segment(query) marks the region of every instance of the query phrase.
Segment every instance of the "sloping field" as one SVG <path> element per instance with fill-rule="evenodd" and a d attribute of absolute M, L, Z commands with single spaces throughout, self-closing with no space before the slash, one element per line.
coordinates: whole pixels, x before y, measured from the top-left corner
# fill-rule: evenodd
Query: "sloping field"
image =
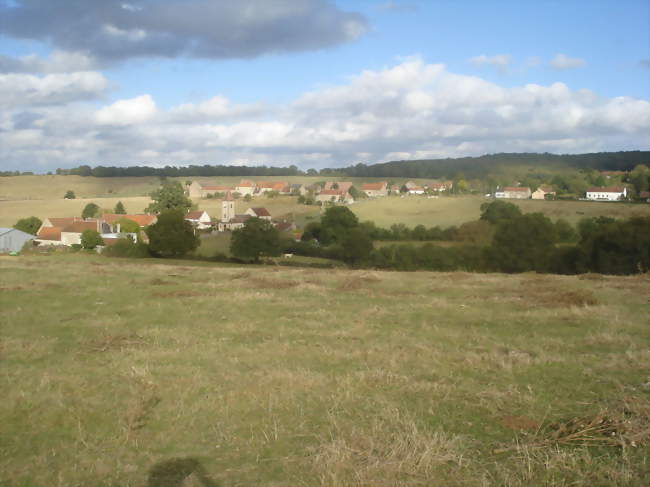
<path fill-rule="evenodd" d="M 289 486 L 477 486 L 507 485 L 646 486 L 650 477 L 650 376 L 649 277 L 441 274 L 221 266 L 178 261 L 133 261 L 81 255 L 0 257 L 1 358 L 3 399 L 0 403 L 0 485 L 217 486 L 258 485 Z"/>
<path fill-rule="evenodd" d="M 428 198 L 420 196 L 406 196 L 404 197 L 392 197 L 362 200 L 357 202 L 350 207 L 361 221 L 371 220 L 381 227 L 389 227 L 393 224 L 403 223 L 411 227 L 421 224 L 427 227 L 436 226 L 447 227 L 478 219 L 481 213 L 480 208 L 481 204 L 495 200 L 488 198 L 471 196 Z M 608 216 L 616 218 L 625 218 L 650 215 L 650 205 L 612 202 L 562 201 L 506 200 L 519 206 L 523 212 L 541 212 L 553 220 L 563 218 L 573 224 L 586 217 Z"/>

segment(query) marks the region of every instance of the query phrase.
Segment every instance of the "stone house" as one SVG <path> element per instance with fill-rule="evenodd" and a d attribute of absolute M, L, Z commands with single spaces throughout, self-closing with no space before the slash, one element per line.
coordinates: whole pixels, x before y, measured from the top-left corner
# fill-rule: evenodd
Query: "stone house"
<path fill-rule="evenodd" d="M 388 195 L 388 182 L 378 182 L 376 183 L 366 183 L 361 185 L 361 190 L 369 197 L 382 197 Z"/>
<path fill-rule="evenodd" d="M 556 193 L 551 186 L 544 185 L 540 185 L 537 190 L 532 193 L 531 198 L 537 200 L 545 200 L 547 195 L 555 196 L 557 194 Z"/>

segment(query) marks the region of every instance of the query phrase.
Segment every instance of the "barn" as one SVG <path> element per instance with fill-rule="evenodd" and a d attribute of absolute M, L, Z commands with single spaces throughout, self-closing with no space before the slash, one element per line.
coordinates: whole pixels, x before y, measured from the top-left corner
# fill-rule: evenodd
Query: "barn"
<path fill-rule="evenodd" d="M 27 241 L 34 239 L 34 235 L 12 228 L 0 228 L 0 253 L 19 252 Z"/>

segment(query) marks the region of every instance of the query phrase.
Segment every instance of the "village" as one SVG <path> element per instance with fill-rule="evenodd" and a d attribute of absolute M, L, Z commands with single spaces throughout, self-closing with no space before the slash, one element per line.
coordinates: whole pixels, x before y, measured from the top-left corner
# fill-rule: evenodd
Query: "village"
<path fill-rule="evenodd" d="M 282 196 L 297 196 L 297 203 L 325 207 L 336 205 L 352 205 L 360 199 L 391 197 L 415 197 L 436 198 L 453 192 L 455 186 L 451 180 L 433 181 L 416 183 L 412 179 L 400 185 L 385 181 L 360 183 L 356 185 L 348 181 L 326 181 L 308 184 L 279 181 L 255 181 L 243 178 L 239 183 L 228 185 L 195 181 L 187 182 L 184 188 L 185 194 L 194 201 L 221 199 L 221 214 L 216 215 L 200 209 L 198 203 L 185 214 L 185 219 L 201 235 L 229 232 L 243 227 L 248 218 L 258 218 L 268 221 L 281 232 L 289 232 L 296 241 L 300 239 L 301 229 L 284 215 L 273 215 L 266 207 L 252 206 L 240 214 L 235 212 L 235 200 L 250 202 L 259 197 L 272 198 Z M 139 230 L 143 230 L 157 221 L 156 214 L 121 214 L 105 212 L 91 218 L 75 216 L 45 218 L 35 235 L 8 228 L 2 229 L 0 247 L 3 252 L 17 252 L 29 241 L 38 246 L 77 246 L 81 244 L 81 236 L 85 230 L 92 230 L 98 233 L 103 243 L 97 250 L 113 245 L 123 238 L 129 238 L 135 241 L 147 238 L 144 231 L 135 231 L 132 224 L 130 233 L 122 228 L 124 220 L 134 222 Z M 542 184 L 532 191 L 530 187 L 520 185 L 499 187 L 493 193 L 485 194 L 485 198 L 521 200 L 551 200 L 556 198 L 556 192 L 552 185 Z M 624 184 L 590 188 L 585 191 L 583 201 L 598 201 L 614 202 L 627 200 L 629 194 Z M 639 201 L 650 202 L 650 192 L 644 191 L 638 194 Z M 618 172 L 602 171 L 606 178 L 622 176 Z"/>

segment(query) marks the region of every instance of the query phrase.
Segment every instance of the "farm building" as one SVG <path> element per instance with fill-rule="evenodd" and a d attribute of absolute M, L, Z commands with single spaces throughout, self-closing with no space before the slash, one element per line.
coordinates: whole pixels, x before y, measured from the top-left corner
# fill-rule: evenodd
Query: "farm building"
<path fill-rule="evenodd" d="M 555 196 L 556 194 L 552 187 L 544 185 L 540 185 L 537 190 L 532 193 L 531 197 L 532 199 L 541 200 L 546 199 L 547 195 Z"/>
<path fill-rule="evenodd" d="M 210 215 L 206 211 L 200 210 L 191 211 L 186 214 L 184 218 L 185 220 L 190 222 L 192 225 L 198 229 L 203 229 L 210 228 L 212 224 Z"/>
<path fill-rule="evenodd" d="M 527 199 L 531 198 L 531 191 L 529 187 L 505 187 L 501 190 L 497 190 L 495 193 L 495 198 L 514 199 Z"/>
<path fill-rule="evenodd" d="M 595 187 L 589 188 L 586 192 L 586 199 L 596 201 L 616 201 L 621 200 L 627 197 L 627 191 L 625 187 L 620 187 L 615 186 L 611 187 Z"/>
<path fill-rule="evenodd" d="M 370 183 L 362 184 L 361 189 L 367 196 L 372 197 L 379 197 L 388 195 L 388 186 L 387 182 L 379 182 L 375 183 Z"/>
<path fill-rule="evenodd" d="M 19 252 L 27 242 L 34 239 L 34 235 L 12 228 L 0 228 L 0 253 L 4 253 Z"/>

